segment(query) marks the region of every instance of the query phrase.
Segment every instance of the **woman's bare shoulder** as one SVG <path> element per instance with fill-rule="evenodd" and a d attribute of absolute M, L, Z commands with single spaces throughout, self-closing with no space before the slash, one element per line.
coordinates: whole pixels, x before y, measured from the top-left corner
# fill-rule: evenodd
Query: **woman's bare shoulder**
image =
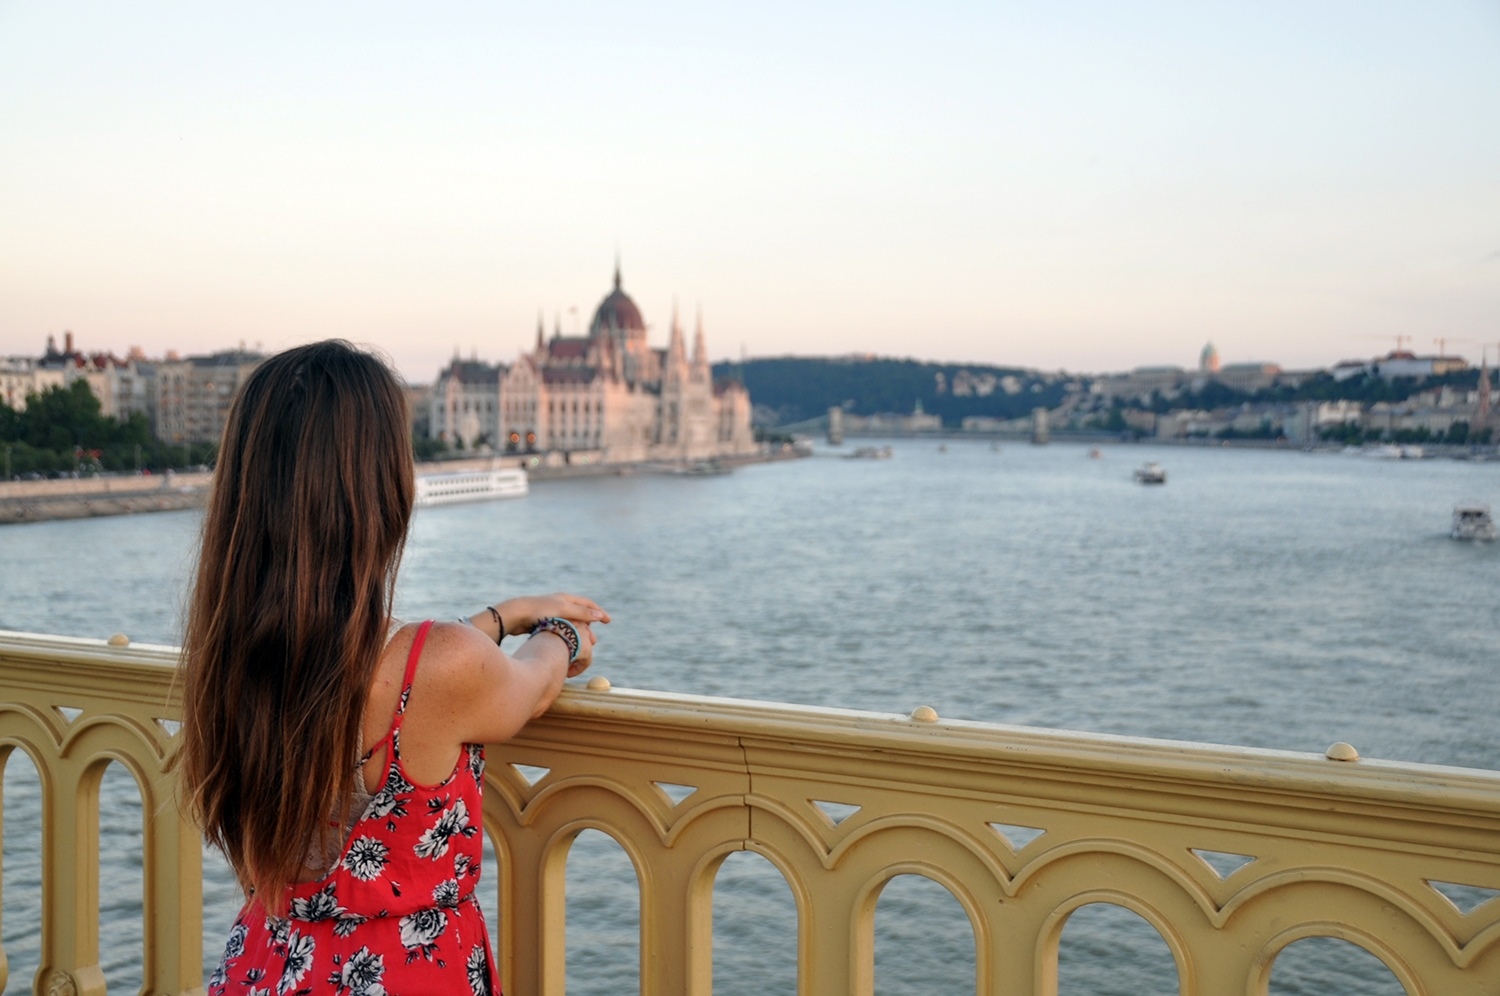
<path fill-rule="evenodd" d="M 417 682 L 441 695 L 450 693 L 459 694 L 474 687 L 474 683 L 482 674 L 488 661 L 499 652 L 491 639 L 473 626 L 462 622 L 434 622 L 424 644 L 417 670 Z M 404 638 L 407 634 L 400 632 L 396 640 Z"/>

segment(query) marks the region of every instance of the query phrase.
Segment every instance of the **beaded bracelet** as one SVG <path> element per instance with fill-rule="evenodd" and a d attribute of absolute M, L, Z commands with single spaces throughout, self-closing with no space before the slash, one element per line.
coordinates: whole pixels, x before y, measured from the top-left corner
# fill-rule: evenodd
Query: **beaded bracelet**
<path fill-rule="evenodd" d="M 581 637 L 576 627 L 569 621 L 560 617 L 547 617 L 538 621 L 530 631 L 532 635 L 542 632 L 551 632 L 560 637 L 565 643 L 569 651 L 568 663 L 572 665 L 577 659 L 581 649 Z"/>

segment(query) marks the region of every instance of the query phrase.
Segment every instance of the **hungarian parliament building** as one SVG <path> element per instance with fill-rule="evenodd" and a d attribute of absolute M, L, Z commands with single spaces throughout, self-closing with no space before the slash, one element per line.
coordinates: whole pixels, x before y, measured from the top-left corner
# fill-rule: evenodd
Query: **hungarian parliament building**
<path fill-rule="evenodd" d="M 750 424 L 751 404 L 741 382 L 713 380 L 700 318 L 689 354 L 675 310 L 666 348 L 651 348 L 640 309 L 622 289 L 618 263 L 613 288 L 596 310 L 586 336 L 545 338 L 539 322 L 534 348 L 509 366 L 456 358 L 440 374 L 430 393 L 428 434 L 457 448 L 513 454 L 554 452 L 586 456 L 591 462 L 690 461 L 755 453 L 756 446 Z"/>

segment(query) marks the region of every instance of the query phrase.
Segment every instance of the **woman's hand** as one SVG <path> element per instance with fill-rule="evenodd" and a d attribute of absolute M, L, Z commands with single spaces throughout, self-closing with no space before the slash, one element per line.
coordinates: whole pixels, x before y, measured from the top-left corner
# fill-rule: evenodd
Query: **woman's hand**
<path fill-rule="evenodd" d="M 520 635 L 528 633 L 540 619 L 551 617 L 561 617 L 583 627 L 596 622 L 609 623 L 610 615 L 591 599 L 560 592 L 547 595 L 517 597 L 500 602 L 496 607 L 505 623 L 506 635 Z M 590 645 L 594 638 L 590 635 L 589 639 Z"/>

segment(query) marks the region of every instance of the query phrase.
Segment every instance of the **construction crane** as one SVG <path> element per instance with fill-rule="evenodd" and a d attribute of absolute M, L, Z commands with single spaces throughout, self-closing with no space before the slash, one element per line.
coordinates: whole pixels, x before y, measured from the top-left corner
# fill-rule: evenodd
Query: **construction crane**
<path fill-rule="evenodd" d="M 1439 337 L 1432 340 L 1438 347 L 1438 353 L 1439 357 L 1445 356 L 1445 348 L 1448 343 L 1474 343 L 1478 341 L 1469 338 L 1447 337 Z"/>
<path fill-rule="evenodd" d="M 1401 352 L 1406 344 L 1412 342 L 1414 337 L 1409 334 L 1400 335 L 1369 334 L 1360 336 L 1360 338 L 1389 340 L 1394 337 L 1396 344 L 1395 352 Z"/>

